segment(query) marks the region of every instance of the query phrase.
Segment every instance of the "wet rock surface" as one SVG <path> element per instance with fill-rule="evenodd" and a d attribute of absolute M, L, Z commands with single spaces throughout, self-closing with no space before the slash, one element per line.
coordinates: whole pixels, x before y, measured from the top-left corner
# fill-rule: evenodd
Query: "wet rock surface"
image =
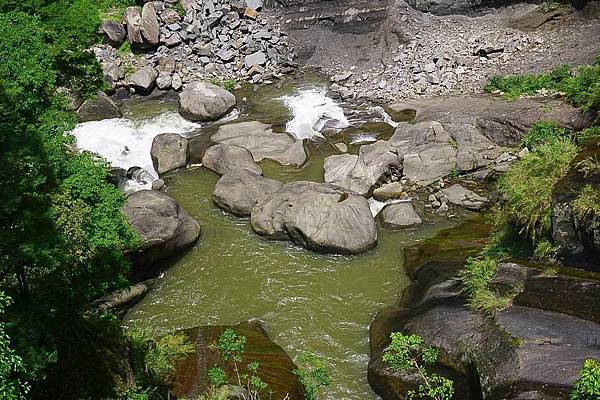
<path fill-rule="evenodd" d="M 513 293 L 514 298 L 511 304 L 494 316 L 471 310 L 466 304 L 460 281 L 452 278 L 463 264 L 441 261 L 445 256 L 434 251 L 430 258 L 418 256 L 422 261 L 412 269 L 414 284 L 406 302 L 401 308 L 381 312 L 371 326 L 371 358 L 369 366 L 369 380 L 373 389 L 385 399 L 391 399 L 404 394 L 417 383 L 409 377 L 391 372 L 381 358 L 392 331 L 419 334 L 427 343 L 440 349 L 441 357 L 436 368 L 441 374 L 454 380 L 463 398 L 529 398 L 566 399 L 573 383 L 578 377 L 583 360 L 589 357 L 598 357 L 600 353 L 594 340 L 600 333 L 598 317 L 590 308 L 588 301 L 600 291 L 600 280 L 593 274 L 583 278 L 563 274 L 549 275 L 542 270 L 511 263 L 498 264 L 490 289 L 501 294 Z M 565 293 L 569 293 L 569 300 L 565 301 Z"/>
<path fill-rule="evenodd" d="M 225 329 L 231 328 L 238 334 L 246 337 L 245 351 L 241 355 L 243 361 L 237 365 L 244 370 L 250 362 L 260 362 L 260 377 L 267 384 L 273 398 L 282 399 L 286 397 L 291 400 L 304 400 L 303 389 L 293 371 L 297 368 L 292 360 L 280 346 L 270 340 L 260 321 L 253 320 L 232 326 L 209 326 L 192 328 L 184 331 L 195 346 L 196 351 L 178 364 L 175 374 L 174 393 L 178 396 L 189 398 L 199 396 L 205 392 L 210 386 L 208 375 L 208 370 L 215 366 L 222 366 L 223 362 L 219 354 L 212 346 L 219 338 Z M 232 365 L 226 365 L 225 370 L 228 381 L 233 382 L 237 381 Z"/>
<path fill-rule="evenodd" d="M 147 190 L 142 190 L 129 195 L 123 210 L 131 226 L 141 238 L 142 242 L 140 250 L 133 256 L 137 264 L 146 268 L 177 254 L 194 244 L 200 235 L 200 227 L 175 200 L 167 195 L 157 191 Z"/>
<path fill-rule="evenodd" d="M 286 184 L 279 191 L 268 197 L 261 200 L 252 210 L 251 223 L 257 233 L 268 238 L 278 240 L 291 240 L 309 249 L 320 252 L 357 254 L 375 247 L 377 243 L 377 229 L 366 199 L 342 188 L 332 185 L 301 181 Z"/>

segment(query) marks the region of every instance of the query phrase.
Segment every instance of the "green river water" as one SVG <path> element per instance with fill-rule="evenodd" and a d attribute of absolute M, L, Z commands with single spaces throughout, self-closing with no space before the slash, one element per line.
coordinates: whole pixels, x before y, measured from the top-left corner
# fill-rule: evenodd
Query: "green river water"
<path fill-rule="evenodd" d="M 324 357 L 334 382 L 322 396 L 327 399 L 377 399 L 376 395 L 369 388 L 366 377 L 369 352 L 369 325 L 377 310 L 396 303 L 408 280 L 403 268 L 403 248 L 450 226 L 450 221 L 425 225 L 415 230 L 391 232 L 379 228 L 379 243 L 376 249 L 359 256 L 342 256 L 317 254 L 286 242 L 268 241 L 254 234 L 248 220 L 238 218 L 223 212 L 213 204 L 211 196 L 218 175 L 198 165 L 166 176 L 166 193 L 175 198 L 202 227 L 201 237 L 197 244 L 170 267 L 155 288 L 125 316 L 124 323 L 129 326 L 147 326 L 154 329 L 172 330 L 210 324 L 232 324 L 254 318 L 263 320 L 271 338 L 288 352 L 292 358 L 305 349 L 309 349 Z M 274 163 L 261 163 L 266 176 L 286 181 L 301 180 L 323 181 L 323 159 L 333 151 L 329 144 L 309 147 L 309 162 L 301 169 L 281 166 Z M 274 104 L 274 92 L 241 94 L 247 96 L 246 106 L 242 108 L 242 119 L 254 118 L 284 125 L 288 116 L 283 107 Z M 286 90 L 268 88 L 269 92 Z"/>

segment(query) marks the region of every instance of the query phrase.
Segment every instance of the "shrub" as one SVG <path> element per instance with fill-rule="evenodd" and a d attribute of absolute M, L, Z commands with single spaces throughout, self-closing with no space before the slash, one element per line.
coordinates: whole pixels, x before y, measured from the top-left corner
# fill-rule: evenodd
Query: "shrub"
<path fill-rule="evenodd" d="M 329 375 L 325 362 L 315 354 L 309 351 L 305 351 L 298 356 L 295 361 L 298 366 L 294 373 L 298 378 L 304 389 L 305 400 L 317 400 L 319 397 L 320 388 L 328 386 L 331 384 L 331 378 Z"/>
<path fill-rule="evenodd" d="M 551 224 L 551 215 L 552 193 L 555 184 L 566 175 L 570 163 L 579 149 L 569 138 L 556 138 L 548 141 L 539 146 L 520 160 L 514 163 L 509 170 L 498 181 L 498 190 L 502 197 L 502 201 L 499 210 L 499 218 L 519 228 L 520 232 L 534 240 L 549 231 Z"/>
<path fill-rule="evenodd" d="M 185 334 L 181 333 L 171 333 L 160 335 L 154 334 L 144 329 L 128 331 L 128 336 L 133 352 L 135 371 L 138 378 L 138 382 L 144 386 L 167 386 L 172 382 L 177 363 L 195 351 L 194 345 L 189 340 Z"/>
<path fill-rule="evenodd" d="M 565 128 L 560 128 L 556 122 L 552 121 L 541 121 L 534 124 L 527 133 L 521 140 L 521 145 L 528 148 L 530 150 L 534 150 L 543 144 L 544 144 L 562 137 L 568 136 L 568 132 Z"/>
<path fill-rule="evenodd" d="M 555 263 L 558 250 L 549 240 L 545 239 L 539 241 L 534 249 L 533 258 L 541 262 Z"/>
<path fill-rule="evenodd" d="M 467 303 L 471 309 L 481 311 L 487 314 L 493 314 L 498 311 L 507 307 L 510 301 L 512 296 L 503 296 L 490 290 L 489 285 L 495 275 L 497 264 L 497 260 L 490 258 L 476 258 L 470 257 L 461 271 L 460 278 L 463 284 L 464 290 L 468 297 Z"/>
<path fill-rule="evenodd" d="M 435 400 L 448 400 L 452 399 L 454 392 L 453 382 L 446 378 L 427 371 L 426 366 L 436 363 L 438 358 L 438 351 L 432 347 L 426 346 L 422 337 L 415 335 L 405 335 L 399 332 L 393 332 L 391 335 L 391 343 L 384 353 L 382 358 L 384 362 L 388 363 L 391 370 L 395 372 L 416 374 L 421 382 L 416 391 L 409 391 L 407 395 L 409 399 L 416 397 Z"/>
<path fill-rule="evenodd" d="M 530 75 L 495 76 L 490 78 L 484 88 L 485 92 L 501 91 L 505 99 L 512 100 L 517 98 L 524 94 L 532 95 L 543 89 L 564 94 L 566 100 L 575 106 L 591 111 L 599 110 L 600 106 L 600 57 L 591 65 L 583 65 L 574 71 L 570 66 L 559 66 L 546 73 Z"/>
<path fill-rule="evenodd" d="M 591 214 L 600 215 L 600 187 L 590 185 L 586 185 L 582 191 L 578 196 L 573 202 L 573 209 L 576 217 L 581 220 Z"/>
<path fill-rule="evenodd" d="M 577 138 L 579 142 L 583 142 L 596 138 L 600 138 L 600 125 L 596 126 L 593 126 L 582 130 L 577 136 Z"/>
<path fill-rule="evenodd" d="M 596 400 L 600 398 L 600 361 L 593 359 L 588 359 L 584 361 L 580 374 L 580 378 L 575 382 L 570 396 L 570 400 Z"/>

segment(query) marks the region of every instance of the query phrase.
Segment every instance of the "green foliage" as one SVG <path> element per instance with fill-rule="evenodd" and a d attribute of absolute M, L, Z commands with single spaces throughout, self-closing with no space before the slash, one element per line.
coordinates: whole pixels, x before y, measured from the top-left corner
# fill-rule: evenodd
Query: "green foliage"
<path fill-rule="evenodd" d="M 321 387 L 325 387 L 330 385 L 332 381 L 324 361 L 314 353 L 309 351 L 304 351 L 296 358 L 295 362 L 298 367 L 294 372 L 294 373 L 298 378 L 304 389 L 305 400 L 318 400 Z"/>
<path fill-rule="evenodd" d="M 177 364 L 195 351 L 195 348 L 184 333 L 171 333 L 160 335 L 153 334 L 147 330 L 140 329 L 130 331 L 127 333 L 133 353 L 134 363 L 136 369 L 138 381 L 143 386 L 162 386 L 172 383 Z"/>
<path fill-rule="evenodd" d="M 503 224 L 517 226 L 522 233 L 534 240 L 549 231 L 551 223 L 552 190 L 557 182 L 566 175 L 570 163 L 577 153 L 578 149 L 570 138 L 553 138 L 542 144 L 519 161 L 515 162 L 507 172 L 499 179 L 497 187 L 502 199 L 499 210 L 499 218 L 504 220 Z"/>
<path fill-rule="evenodd" d="M 500 310 L 506 308 L 511 300 L 511 296 L 503 296 L 490 290 L 489 286 L 495 274 L 497 265 L 497 260 L 490 258 L 476 258 L 470 257 L 461 272 L 460 277 L 463 283 L 464 290 L 468 296 L 468 304 L 470 308 L 481 311 L 487 314 L 493 314 Z"/>
<path fill-rule="evenodd" d="M 246 342 L 246 337 L 242 335 L 237 334 L 233 329 L 228 328 L 220 336 L 217 344 L 217 348 L 225 361 L 234 360 L 232 361 L 241 362 L 241 355 L 244 350 Z"/>
<path fill-rule="evenodd" d="M 554 246 L 549 240 L 543 239 L 536 244 L 533 255 L 534 259 L 541 262 L 550 263 L 556 263 L 556 257 L 558 253 L 558 248 Z"/>
<path fill-rule="evenodd" d="M 0 320 L 0 398 L 8 400 L 16 400 L 25 399 L 30 389 L 28 383 L 21 378 L 25 372 L 24 366 L 22 358 L 18 355 L 12 347 L 10 338 L 6 332 L 6 324 Z M 6 307 L 10 306 L 10 299 L 4 293 L 0 291 L 0 317 L 2 318 Z"/>
<path fill-rule="evenodd" d="M 581 142 L 585 142 L 592 139 L 599 138 L 600 136 L 600 125 L 596 125 L 598 126 L 593 126 L 582 130 L 577 136 L 578 141 Z"/>
<path fill-rule="evenodd" d="M 246 390 L 248 397 L 243 397 L 247 400 L 261 400 L 261 394 L 269 387 L 260 377 L 258 373 L 260 367 L 260 363 L 256 361 L 248 362 L 244 368 L 239 364 L 243 362 L 242 355 L 244 352 L 246 344 L 246 337 L 237 333 L 234 329 L 227 328 L 221 334 L 217 342 L 210 346 L 218 351 L 223 360 L 227 363 L 232 363 L 235 376 L 236 384 Z M 220 399 L 222 394 L 217 388 L 229 382 L 224 369 L 220 367 L 211 367 L 208 372 L 212 387 L 204 398 L 211 400 L 216 399 Z"/>
<path fill-rule="evenodd" d="M 406 394 L 408 399 L 419 398 L 419 399 L 448 400 L 452 399 L 454 392 L 453 382 L 446 378 L 427 371 L 426 367 L 436 363 L 438 358 L 438 352 L 435 348 L 425 345 L 423 338 L 417 335 L 405 335 L 399 332 L 393 332 L 391 335 L 391 342 L 389 346 L 385 351 L 382 358 L 384 362 L 388 363 L 392 371 L 400 373 L 413 373 L 417 374 L 422 382 L 416 391 L 410 391 Z"/>
<path fill-rule="evenodd" d="M 186 13 L 186 12 L 181 2 L 181 0 L 177 0 L 173 6 L 174 10 L 183 18 L 185 17 Z"/>
<path fill-rule="evenodd" d="M 232 92 L 234 91 L 237 84 L 237 81 L 233 79 L 225 80 L 220 80 L 216 78 L 214 78 L 209 81 L 214 85 L 221 87 L 226 90 Z"/>
<path fill-rule="evenodd" d="M 4 328 L 17 357 L 22 361 L 20 377 L 10 376 L 13 381 L 4 386 L 19 387 L 23 381 L 30 382 L 32 395 L 48 392 L 52 387 L 49 376 L 57 377 L 58 365 L 85 364 L 88 360 L 73 361 L 74 355 L 85 353 L 80 347 L 93 343 L 105 333 L 116 340 L 120 334 L 102 314 L 87 313 L 90 301 L 110 291 L 126 285 L 129 262 L 123 253 L 138 246 L 139 240 L 120 211 L 126 198 L 109 181 L 106 162 L 91 154 L 80 154 L 73 149 L 73 138 L 67 134 L 75 125 L 75 116 L 58 85 L 86 96 L 94 94 L 104 85 L 100 67 L 94 56 L 87 48 L 97 41 L 98 3 L 91 0 L 23 0 L 6 0 L 0 3 L 0 118 L 0 184 L 4 189 L 0 195 L 0 289 L 14 299 L 14 304 L 6 309 L 5 318 L 11 321 Z M 82 373 L 69 368 L 68 372 L 82 379 L 64 390 L 64 397 L 91 397 L 93 393 L 73 394 L 77 390 L 84 392 Z"/>
<path fill-rule="evenodd" d="M 580 161 L 576 164 L 577 169 L 584 174 L 584 177 L 586 177 L 600 174 L 600 160 L 595 156 L 589 156 L 584 159 Z"/>
<path fill-rule="evenodd" d="M 571 400 L 595 400 L 600 398 L 600 361 L 593 359 L 586 359 L 583 364 L 580 374 L 580 378 L 575 383 L 569 398 Z"/>
<path fill-rule="evenodd" d="M 573 202 L 573 209 L 576 216 L 580 220 L 592 214 L 600 215 L 600 189 L 598 186 L 586 185 L 579 195 Z"/>
<path fill-rule="evenodd" d="M 528 148 L 530 150 L 534 150 L 542 145 L 555 140 L 559 138 L 568 136 L 568 132 L 565 128 L 560 128 L 556 122 L 552 121 L 541 121 L 534 124 L 527 133 L 521 140 L 521 145 Z"/>
<path fill-rule="evenodd" d="M 532 95 L 541 90 L 563 93 L 567 101 L 577 107 L 592 111 L 598 110 L 600 106 L 600 63 L 598 59 L 591 65 L 581 65 L 576 71 L 565 65 L 555 68 L 549 72 L 533 75 L 494 76 L 490 78 L 484 89 L 487 92 L 493 92 L 497 90 L 503 93 L 506 100 L 513 100 L 524 94 Z"/>

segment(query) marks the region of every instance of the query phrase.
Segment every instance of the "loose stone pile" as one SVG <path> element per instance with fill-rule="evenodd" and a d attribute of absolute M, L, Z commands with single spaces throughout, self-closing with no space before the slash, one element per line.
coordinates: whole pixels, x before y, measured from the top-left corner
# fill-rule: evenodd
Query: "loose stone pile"
<path fill-rule="evenodd" d="M 95 48 L 95 54 L 103 64 L 106 77 L 113 88 L 124 86 L 143 92 L 151 90 L 156 86 L 163 90 L 171 88 L 177 90 L 191 80 L 208 78 L 214 76 L 223 79 L 245 80 L 256 83 L 294 71 L 296 66 L 294 52 L 290 48 L 287 37 L 278 27 L 258 11 L 262 8 L 262 0 L 166 0 L 148 2 L 142 7 L 130 7 L 126 9 L 122 22 L 104 21 L 100 29 L 107 44 Z M 116 51 L 126 41 L 135 49 L 143 52 L 141 56 Z"/>

